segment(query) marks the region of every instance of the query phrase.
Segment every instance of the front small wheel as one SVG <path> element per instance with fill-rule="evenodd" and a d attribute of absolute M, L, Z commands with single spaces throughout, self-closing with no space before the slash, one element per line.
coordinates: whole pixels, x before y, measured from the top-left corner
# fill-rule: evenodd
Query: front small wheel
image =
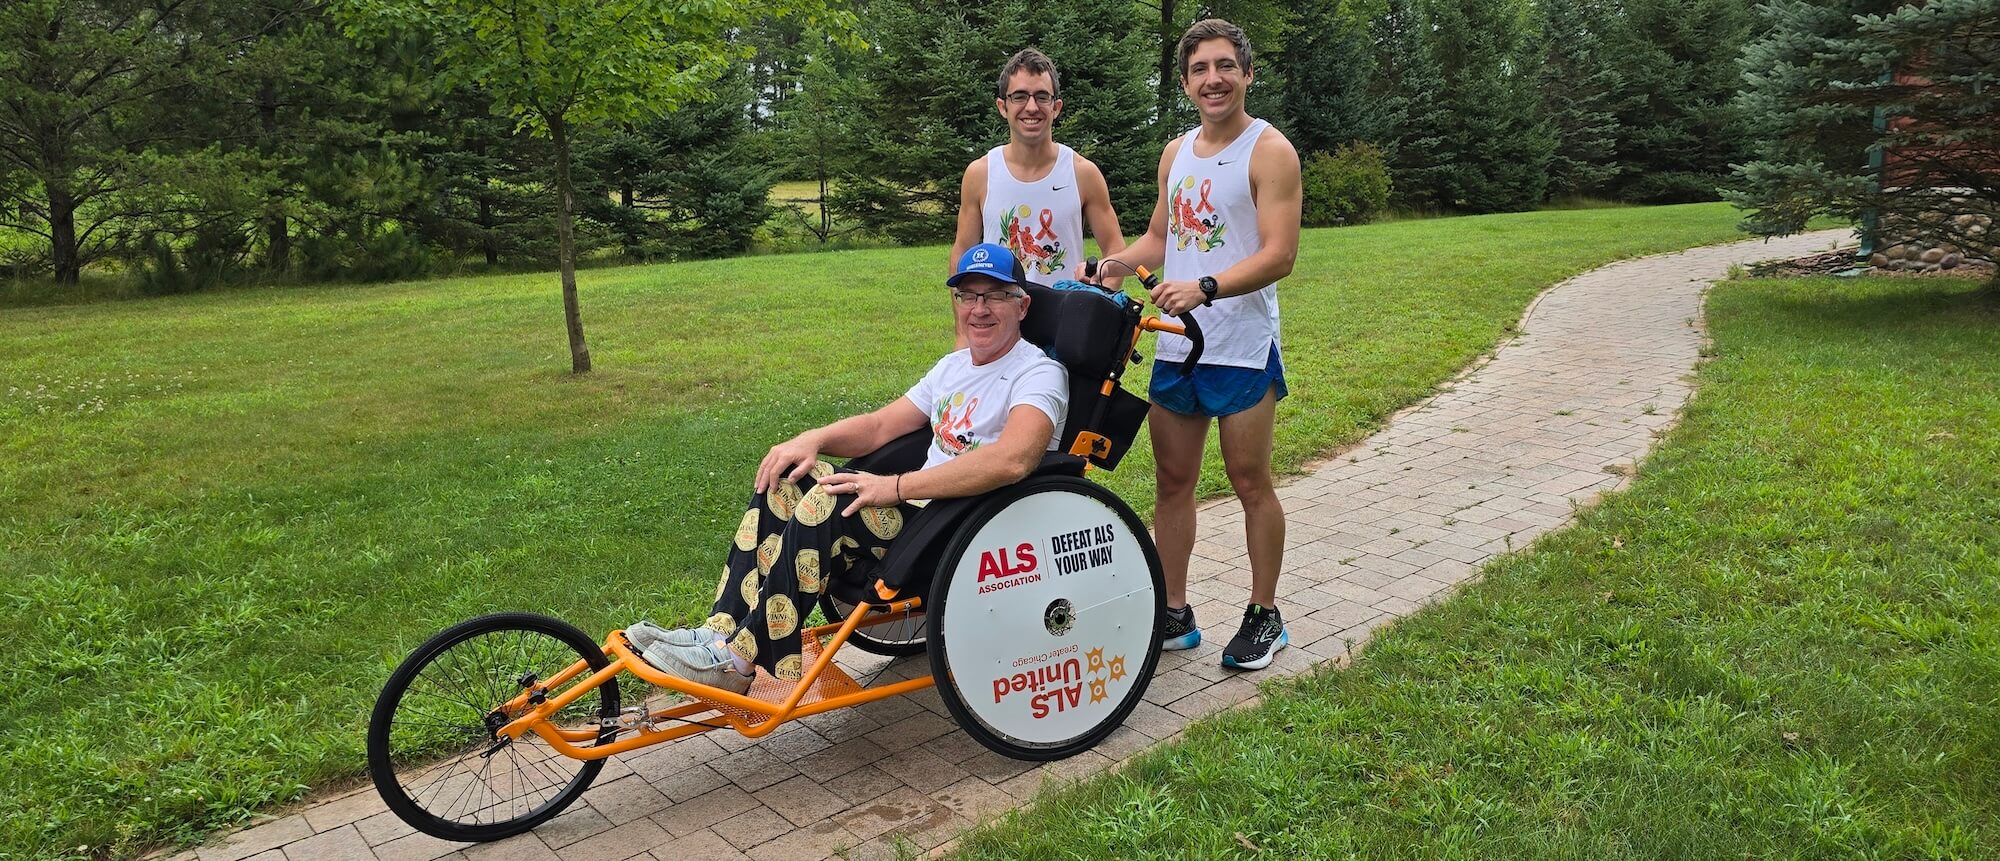
<path fill-rule="evenodd" d="M 422 833 L 452 841 L 491 841 L 523 832 L 557 815 L 580 796 L 603 768 L 603 760 L 579 760 L 563 755 L 532 733 L 510 740 L 496 732 L 533 705 L 505 706 L 581 660 L 594 672 L 610 664 L 599 645 L 569 623 L 537 614 L 509 613 L 479 617 L 453 626 L 417 648 L 392 674 L 374 707 L 367 735 L 368 768 L 378 792 L 398 817 Z M 593 746 L 615 735 L 601 730 L 619 716 L 616 678 L 586 692 L 551 719 L 559 729 L 600 731 L 581 746 Z M 551 697 L 589 677 L 587 672 L 546 693 Z"/>

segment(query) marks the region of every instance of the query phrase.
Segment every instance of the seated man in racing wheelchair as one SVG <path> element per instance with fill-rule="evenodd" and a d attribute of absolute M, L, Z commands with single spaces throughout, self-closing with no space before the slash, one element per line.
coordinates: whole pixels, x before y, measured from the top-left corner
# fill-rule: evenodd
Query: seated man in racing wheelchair
<path fill-rule="evenodd" d="M 1021 326 L 1032 300 L 1018 279 L 1014 257 L 1006 247 L 989 243 L 969 249 L 948 281 L 959 330 L 965 332 L 968 346 L 944 357 L 903 396 L 876 410 L 808 431 L 771 448 L 757 469 L 752 502 L 741 519 L 706 627 L 668 630 L 644 620 L 624 630 L 649 665 L 675 676 L 739 693 L 749 690 L 759 666 L 779 680 L 796 681 L 803 676 L 801 626 L 831 579 L 845 575 L 863 555 L 879 559 L 928 500 L 977 496 L 1024 479 L 1058 443 L 1069 399 L 1066 369 L 1021 335 Z M 889 474 L 833 468 L 819 456 L 854 457 L 871 453 L 929 424 L 930 444 L 921 468 Z"/>
<path fill-rule="evenodd" d="M 1119 386 L 1143 330 L 1185 332 L 1199 351 L 1202 333 L 1188 316 L 1177 325 L 1145 317 L 1135 299 L 1085 284 L 1029 285 L 1006 248 L 986 244 L 969 250 L 948 285 L 969 347 L 944 358 L 905 396 L 872 413 L 845 419 L 773 447 L 758 468 L 752 505 L 738 529 L 710 616 L 704 627 L 668 630 L 643 622 L 596 640 L 565 621 L 531 613 L 495 612 L 453 625 L 419 646 L 391 672 L 368 723 L 369 774 L 391 811 L 420 832 L 451 841 L 495 840 L 533 828 L 580 798 L 612 756 L 718 729 L 761 738 L 788 721 L 933 687 L 960 728 L 988 749 L 1023 760 L 1061 759 L 1089 749 L 1113 731 L 1139 702 L 1158 660 L 1164 581 L 1156 549 L 1136 512 L 1084 472 L 1116 468 L 1144 421 L 1147 403 Z M 927 655 L 930 674 L 861 685 L 833 660 L 846 644 L 883 655 Z M 619 681 L 630 676 L 680 696 L 621 703 Z M 801 627 L 816 601 L 827 624 Z M 837 471 L 819 456 L 858 455 Z"/>

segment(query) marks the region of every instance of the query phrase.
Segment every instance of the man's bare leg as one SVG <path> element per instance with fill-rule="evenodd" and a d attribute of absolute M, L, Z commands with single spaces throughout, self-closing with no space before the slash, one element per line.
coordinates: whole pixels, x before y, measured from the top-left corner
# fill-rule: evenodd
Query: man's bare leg
<path fill-rule="evenodd" d="M 1247 548 L 1252 578 L 1250 602 L 1266 607 L 1276 606 L 1276 586 L 1282 567 L 1286 528 L 1285 513 L 1275 491 L 1271 465 L 1276 403 L 1275 393 L 1267 391 L 1264 398 L 1252 408 L 1220 418 L 1220 446 L 1227 474 L 1244 511 Z M 1193 528 L 1192 487 L 1187 520 L 1190 553 Z M 1184 587 L 1186 570 L 1184 555 L 1181 574 Z M 1170 601 L 1174 588 L 1169 578 Z M 1159 444 L 1155 436 L 1156 454 Z"/>
<path fill-rule="evenodd" d="M 1195 533 L 1195 489 L 1200 476 L 1202 459 L 1210 420 L 1206 417 L 1178 414 L 1154 404 L 1149 414 L 1148 423 L 1156 465 L 1156 503 L 1154 515 L 1154 536 L 1161 560 L 1166 590 L 1166 603 L 1171 609 L 1186 606 L 1188 574 Z"/>

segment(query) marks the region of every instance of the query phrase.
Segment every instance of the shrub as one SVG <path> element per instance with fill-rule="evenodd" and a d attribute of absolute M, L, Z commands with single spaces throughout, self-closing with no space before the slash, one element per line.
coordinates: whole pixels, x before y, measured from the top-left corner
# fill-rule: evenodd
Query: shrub
<path fill-rule="evenodd" d="M 1374 218 L 1386 208 L 1391 193 L 1391 179 L 1382 151 L 1372 144 L 1356 142 L 1338 147 L 1333 153 L 1317 152 L 1308 157 L 1302 172 L 1303 220 L 1307 226 L 1327 226 L 1364 223 Z"/>
<path fill-rule="evenodd" d="M 241 281 L 247 274 L 246 264 L 251 248 L 250 238 L 244 231 L 224 225 L 207 225 L 196 230 L 186 242 L 177 245 L 158 235 L 148 237 L 143 244 L 145 256 L 138 267 L 138 289 L 143 295 L 156 296 L 186 293 Z"/>
<path fill-rule="evenodd" d="M 403 280 L 422 276 L 431 270 L 430 252 L 417 236 L 385 220 L 370 218 L 357 218 L 326 232 L 302 237 L 298 244 L 302 259 L 302 271 L 309 280 L 376 282 Z"/>

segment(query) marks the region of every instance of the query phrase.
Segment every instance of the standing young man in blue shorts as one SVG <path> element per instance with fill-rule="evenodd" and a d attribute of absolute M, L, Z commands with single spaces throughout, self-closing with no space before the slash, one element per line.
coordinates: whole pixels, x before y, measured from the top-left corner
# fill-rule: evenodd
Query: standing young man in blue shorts
<path fill-rule="evenodd" d="M 1196 529 L 1194 494 L 1211 419 L 1219 425 L 1221 452 L 1229 480 L 1243 507 L 1253 586 L 1240 628 L 1222 654 L 1223 667 L 1263 669 L 1289 640 L 1275 602 L 1287 524 L 1270 469 L 1276 402 L 1287 394 L 1280 354 L 1277 282 L 1292 271 L 1298 246 L 1302 199 L 1298 153 L 1283 134 L 1245 111 L 1245 92 L 1253 81 L 1252 50 L 1241 29 L 1219 18 L 1195 22 L 1178 43 L 1178 64 L 1184 91 L 1200 112 L 1200 126 L 1167 145 L 1157 172 L 1161 191 L 1147 233 L 1114 257 L 1123 264 L 1163 267 L 1167 279 L 1151 291 L 1151 301 L 1169 315 L 1194 310 L 1206 338 L 1205 351 L 1188 374 L 1181 364 L 1190 350 L 1186 338 L 1162 334 L 1152 375 L 1150 430 L 1157 466 L 1155 536 L 1165 571 L 1168 611 L 1162 645 L 1169 649 L 1192 648 L 1202 639 L 1185 592 Z"/>

